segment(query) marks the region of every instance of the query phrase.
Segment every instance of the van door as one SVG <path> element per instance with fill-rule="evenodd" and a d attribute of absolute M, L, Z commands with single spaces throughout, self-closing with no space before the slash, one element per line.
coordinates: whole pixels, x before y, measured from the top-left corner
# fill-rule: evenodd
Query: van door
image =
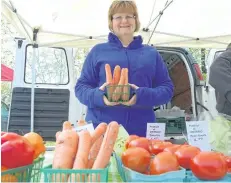
<path fill-rule="evenodd" d="M 46 47 L 39 47 L 36 50 L 36 79 L 34 101 L 34 125 L 31 126 L 31 92 L 32 70 L 31 68 L 32 64 L 33 52 L 32 45 L 28 44 L 25 40 L 17 39 L 17 45 L 14 76 L 12 98 L 8 123 L 8 131 L 24 134 L 32 130 L 38 133 L 46 140 L 54 140 L 56 132 L 62 129 L 62 123 L 67 120 L 71 121 L 73 124 L 80 117 L 81 111 L 81 106 L 74 93 L 74 87 L 76 82 L 74 78 L 74 64 L 72 55 L 72 49 L 54 47 L 50 48 Z"/>
<path fill-rule="evenodd" d="M 174 84 L 174 95 L 171 101 L 171 104 L 168 104 L 168 108 L 171 108 L 175 106 L 180 108 L 181 110 L 185 110 L 187 120 L 195 120 L 198 118 L 198 114 L 204 109 L 199 105 L 202 104 L 202 89 L 204 84 L 202 74 L 198 64 L 192 56 L 186 49 L 181 48 L 159 47 L 157 49 L 162 56 L 168 68 L 170 76 Z"/>

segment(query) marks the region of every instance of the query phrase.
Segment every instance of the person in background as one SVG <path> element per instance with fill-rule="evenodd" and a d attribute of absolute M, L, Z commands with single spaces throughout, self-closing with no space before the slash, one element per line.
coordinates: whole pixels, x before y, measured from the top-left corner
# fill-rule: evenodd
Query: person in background
<path fill-rule="evenodd" d="M 226 115 L 230 115 L 231 117 L 231 43 L 230 43 L 225 51 L 215 59 L 210 68 L 209 83 L 215 90 L 216 94 L 217 103 L 216 108 L 218 112 Z"/>
<path fill-rule="evenodd" d="M 173 95 L 173 84 L 169 76 L 169 74 L 165 64 L 161 56 L 155 48 L 144 44 L 141 36 L 134 36 L 134 33 L 139 31 L 140 26 L 139 17 L 136 4 L 132 1 L 113 1 L 109 9 L 108 16 L 108 24 L 110 31 L 108 37 L 108 42 L 95 45 L 88 54 L 83 66 L 80 77 L 77 81 L 75 88 L 75 92 L 76 96 L 81 103 L 87 106 L 86 121 L 92 121 L 95 127 L 101 122 L 107 122 L 116 121 L 120 124 L 122 124 L 129 134 L 135 134 L 141 136 L 146 136 L 147 124 L 157 121 L 152 107 L 168 103 L 171 99 Z M 105 68 L 105 64 L 110 64 L 112 74 L 116 65 L 118 65 L 122 68 L 128 68 L 128 74 L 129 84 L 132 90 L 129 102 L 110 102 L 105 95 L 106 93 L 105 87 L 107 86 Z"/>
<path fill-rule="evenodd" d="M 210 68 L 209 83 L 215 90 L 217 103 L 216 108 L 219 114 L 213 120 L 209 121 L 209 135 L 212 149 L 215 151 L 221 152 L 227 156 L 231 156 L 231 42 L 225 51 L 216 58 L 212 64 Z"/>

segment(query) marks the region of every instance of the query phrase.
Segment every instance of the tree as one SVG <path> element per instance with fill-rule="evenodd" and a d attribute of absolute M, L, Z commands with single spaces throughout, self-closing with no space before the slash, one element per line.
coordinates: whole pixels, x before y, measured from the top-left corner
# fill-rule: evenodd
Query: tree
<path fill-rule="evenodd" d="M 2 17 L 1 22 L 1 63 L 13 69 L 14 69 L 15 51 L 16 46 L 15 44 L 14 37 L 17 36 L 18 36 L 18 34 L 14 28 L 10 23 L 8 23 L 4 17 Z M 11 82 L 1 82 L 1 100 L 7 104 L 9 104 L 11 99 Z"/>

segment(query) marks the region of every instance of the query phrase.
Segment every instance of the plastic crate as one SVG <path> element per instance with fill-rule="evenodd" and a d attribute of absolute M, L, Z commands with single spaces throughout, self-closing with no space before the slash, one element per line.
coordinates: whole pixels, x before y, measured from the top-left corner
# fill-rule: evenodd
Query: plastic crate
<path fill-rule="evenodd" d="M 30 182 L 32 169 L 33 168 L 33 164 L 30 165 L 21 167 L 20 167 L 12 169 L 11 169 L 4 171 L 1 172 L 1 182 Z"/>
<path fill-rule="evenodd" d="M 108 182 L 108 171 L 110 164 L 106 167 L 107 168 L 94 170 L 92 169 L 53 169 L 51 164 L 45 167 L 41 169 L 44 175 L 44 182 Z"/>
<path fill-rule="evenodd" d="M 186 170 L 182 168 L 178 171 L 173 171 L 169 172 L 159 175 L 147 175 L 139 173 L 123 166 L 122 162 L 120 158 L 120 157 L 115 154 L 114 155 L 116 159 L 118 172 L 120 173 L 120 175 L 124 182 L 184 182 L 186 171 Z"/>
<path fill-rule="evenodd" d="M 231 182 L 231 175 L 229 174 L 226 175 L 223 179 L 214 181 L 208 180 L 210 181 L 202 180 L 201 180 L 194 176 L 195 175 L 191 172 L 193 171 L 187 171 L 187 172 L 186 176 L 187 175 L 184 181 L 185 182 L 207 182 L 212 183 L 227 182 Z"/>
<path fill-rule="evenodd" d="M 124 102 L 129 101 L 130 97 L 130 85 L 108 85 L 106 88 L 106 92 L 107 90 L 106 94 L 108 101 L 113 102 L 114 102 L 113 99 L 113 97 L 120 96 L 126 96 L 126 98 L 129 100 L 122 100 L 121 97 L 119 97 L 118 101 L 115 102 Z M 118 93 L 113 92 L 112 95 L 110 95 L 111 91 L 116 91 L 114 90 L 118 87 L 121 88 L 121 92 L 116 92 Z M 126 87 L 128 92 L 127 93 L 123 92 L 124 87 L 125 89 Z"/>
<path fill-rule="evenodd" d="M 157 118 L 156 121 L 158 123 L 164 123 L 166 124 L 165 131 L 165 136 L 176 135 L 188 134 L 187 133 L 186 128 L 186 124 L 185 117 L 180 117 L 176 118 Z"/>
<path fill-rule="evenodd" d="M 46 157 L 42 156 L 40 157 L 39 157 L 34 161 L 32 170 L 31 174 L 31 178 L 30 181 L 33 182 L 40 182 L 41 176 L 41 170 L 43 166 L 43 163 L 45 158 Z"/>

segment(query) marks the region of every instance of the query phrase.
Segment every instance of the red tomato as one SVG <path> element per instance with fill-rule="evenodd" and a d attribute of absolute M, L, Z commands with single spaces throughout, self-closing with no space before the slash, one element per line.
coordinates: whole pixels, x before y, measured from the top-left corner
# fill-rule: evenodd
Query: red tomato
<path fill-rule="evenodd" d="M 229 156 L 227 156 L 225 157 L 228 168 L 231 168 L 231 157 Z"/>
<path fill-rule="evenodd" d="M 171 146 L 169 146 L 164 149 L 163 152 L 169 152 L 174 154 L 176 150 L 177 150 L 183 146 L 174 144 Z"/>
<path fill-rule="evenodd" d="M 193 173 L 196 177 L 202 180 L 217 180 L 221 179 L 226 175 L 228 168 L 224 156 L 223 158 L 220 154 L 213 152 L 201 152 L 195 156 L 191 161 L 190 166 Z"/>
<path fill-rule="evenodd" d="M 129 148 L 122 153 L 121 159 L 124 166 L 129 168 L 133 170 L 138 172 L 143 173 L 147 172 L 148 168 L 150 163 L 151 157 L 150 153 L 146 150 L 140 147 L 132 147 L 134 148 Z"/>
<path fill-rule="evenodd" d="M 168 172 L 173 171 L 179 170 L 179 164 L 175 155 L 169 152 L 162 152 L 158 154 L 151 160 L 150 167 L 150 174 L 153 175 L 157 175 Z"/>
<path fill-rule="evenodd" d="M 175 153 L 176 156 L 180 165 L 181 166 L 186 169 L 190 169 L 190 163 L 191 159 L 195 157 L 195 156 L 201 152 L 199 148 L 198 147 L 190 146 L 186 146 L 188 147 L 183 147 L 178 149 Z"/>
<path fill-rule="evenodd" d="M 159 142 L 161 143 L 157 143 L 151 144 L 149 146 L 149 152 L 156 155 L 157 154 L 161 152 L 163 152 L 163 151 L 165 148 L 173 145 L 171 142 Z"/>
<path fill-rule="evenodd" d="M 230 169 L 229 167 L 227 172 L 230 173 L 231 173 L 231 167 Z"/>
<path fill-rule="evenodd" d="M 132 140 L 137 139 L 140 137 L 136 135 L 130 135 L 127 139 L 125 143 L 126 150 L 128 148 L 129 144 Z"/>
<path fill-rule="evenodd" d="M 164 142 L 164 141 L 156 139 L 152 139 L 150 140 L 149 140 L 151 144 L 160 143 Z"/>
<path fill-rule="evenodd" d="M 140 137 L 140 138 L 133 140 L 129 143 L 128 148 L 135 147 L 139 147 L 143 148 L 148 151 L 149 151 L 149 143 L 150 143 L 148 139 L 143 137 Z"/>

